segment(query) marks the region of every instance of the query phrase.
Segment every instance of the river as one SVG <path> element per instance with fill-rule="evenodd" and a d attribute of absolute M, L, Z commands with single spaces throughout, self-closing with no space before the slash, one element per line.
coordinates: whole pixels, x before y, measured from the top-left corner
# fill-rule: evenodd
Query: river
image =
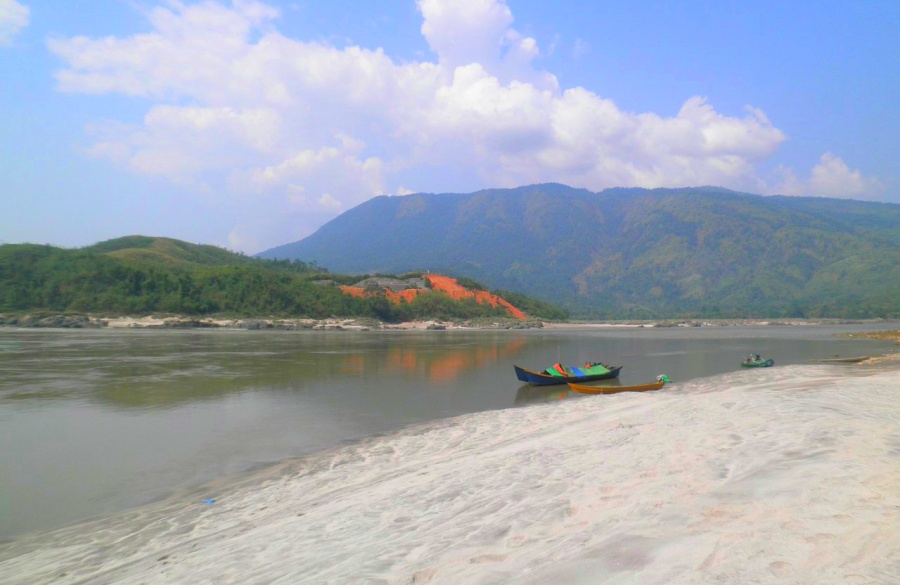
<path fill-rule="evenodd" d="M 568 397 L 563 388 L 538 389 L 522 385 L 513 375 L 513 363 L 540 370 L 558 360 L 576 364 L 594 360 L 623 366 L 621 384 L 645 383 L 662 373 L 680 383 L 738 372 L 740 359 L 752 352 L 776 359 L 776 368 L 808 364 L 817 359 L 883 353 L 892 346 L 885 341 L 839 339 L 834 334 L 887 328 L 891 325 L 673 328 L 589 328 L 482 331 L 379 331 L 357 332 L 205 330 L 52 330 L 2 329 L 0 337 L 0 482 L 0 537 L 7 540 L 122 511 L 189 491 L 211 480 L 239 476 L 279 462 L 395 432 L 409 426 L 470 413 L 531 407 Z"/>

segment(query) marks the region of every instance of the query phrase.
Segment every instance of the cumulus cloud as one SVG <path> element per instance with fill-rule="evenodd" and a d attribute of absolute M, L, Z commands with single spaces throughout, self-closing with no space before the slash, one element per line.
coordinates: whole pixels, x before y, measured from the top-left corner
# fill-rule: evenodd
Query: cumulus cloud
<path fill-rule="evenodd" d="M 457 66 L 480 62 L 484 60 L 494 61 L 499 54 L 513 20 L 513 15 L 505 3 L 492 0 L 458 0 L 454 2 L 443 0 L 419 0 L 418 6 L 424 18 L 421 32 L 434 52 L 439 56 L 440 62 L 450 70 Z"/>
<path fill-rule="evenodd" d="M 799 178 L 792 169 L 780 168 L 778 172 L 780 179 L 771 192 L 790 195 L 820 196 L 838 198 L 854 198 L 865 195 L 871 197 L 879 193 L 883 187 L 877 179 L 864 177 L 859 170 L 852 169 L 839 157 L 829 152 L 822 155 L 818 164 L 813 167 L 808 178 Z"/>
<path fill-rule="evenodd" d="M 28 8 L 14 0 L 0 0 L 0 46 L 10 45 L 13 39 L 17 33 L 28 25 L 30 12 Z"/>
<path fill-rule="evenodd" d="M 703 97 L 689 97 L 674 117 L 624 111 L 611 100 L 581 87 L 561 89 L 555 76 L 534 66 L 541 51 L 536 40 L 516 32 L 512 13 L 505 0 L 418 0 L 423 35 L 437 59 L 398 63 L 378 48 L 338 47 L 284 37 L 276 28 L 279 11 L 255 0 L 234 0 L 230 5 L 208 0 L 198 3 L 170 2 L 147 13 L 153 31 L 122 38 L 57 38 L 48 44 L 65 65 L 56 75 L 58 89 L 64 92 L 139 96 L 152 102 L 142 121 L 109 121 L 97 125 L 89 151 L 140 173 L 184 182 L 193 180 L 241 201 L 254 201 L 261 232 L 254 238 L 250 222 L 233 231 L 233 240 L 274 245 L 306 235 L 333 216 L 377 194 L 430 190 L 453 191 L 457 185 L 435 183 L 436 170 L 450 170 L 463 185 L 511 186 L 544 181 L 556 181 L 597 190 L 612 186 L 675 186 L 711 184 L 740 188 L 759 183 L 755 167 L 786 139 L 761 110 L 750 107 L 740 116 L 724 116 Z M 841 172 L 832 160 L 823 160 L 810 182 L 835 185 Z M 297 226 L 289 235 L 264 224 L 263 211 L 276 214 Z"/>
<path fill-rule="evenodd" d="M 234 181 L 242 188 L 260 192 L 274 190 L 283 191 L 288 194 L 288 200 L 304 208 L 312 202 L 328 211 L 343 211 L 367 199 L 373 194 L 384 193 L 383 162 L 377 157 L 362 158 L 365 144 L 348 136 L 337 136 L 337 144 L 316 149 L 303 150 L 277 164 L 253 169 L 246 173 L 234 175 Z M 307 195 L 307 184 L 328 185 L 327 191 Z M 339 201 L 331 192 L 342 194 Z"/>

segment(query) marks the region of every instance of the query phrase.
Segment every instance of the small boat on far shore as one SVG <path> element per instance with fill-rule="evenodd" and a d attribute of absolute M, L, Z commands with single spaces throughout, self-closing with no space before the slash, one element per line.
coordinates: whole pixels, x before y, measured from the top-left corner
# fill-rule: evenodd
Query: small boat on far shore
<path fill-rule="evenodd" d="M 758 356 L 748 358 L 742 361 L 740 365 L 743 367 L 757 368 L 764 367 L 770 367 L 774 365 L 774 360 L 770 358 L 762 358 Z"/>
<path fill-rule="evenodd" d="M 626 386 L 622 385 L 618 386 L 593 386 L 574 383 L 568 383 L 568 387 L 573 391 L 584 394 L 609 394 L 623 392 L 635 392 L 659 390 L 664 387 L 666 381 L 659 380 L 656 382 L 647 384 Z"/>

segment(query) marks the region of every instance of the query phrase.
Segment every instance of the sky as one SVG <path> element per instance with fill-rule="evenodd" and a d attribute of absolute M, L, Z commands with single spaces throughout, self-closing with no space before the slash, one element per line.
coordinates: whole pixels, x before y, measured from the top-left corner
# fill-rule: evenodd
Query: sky
<path fill-rule="evenodd" d="M 375 196 L 423 192 L 451 194 L 553 181 L 596 191 L 615 186 L 670 187 L 713 185 L 757 194 L 806 195 L 900 203 L 900 1 L 663 1 L 417 0 L 355 1 L 243 0 L 0 0 L 0 243 L 38 243 L 73 248 L 127 235 L 165 236 L 251 254 L 305 238 L 333 218 Z"/>

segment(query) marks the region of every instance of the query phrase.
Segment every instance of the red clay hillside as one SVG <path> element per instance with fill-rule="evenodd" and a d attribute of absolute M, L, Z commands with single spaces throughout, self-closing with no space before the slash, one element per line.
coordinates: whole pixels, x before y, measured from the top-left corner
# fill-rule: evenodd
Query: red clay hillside
<path fill-rule="evenodd" d="M 401 299 L 410 302 L 419 294 L 431 290 L 443 293 L 455 300 L 474 298 L 479 304 L 487 304 L 495 308 L 502 307 L 513 317 L 520 320 L 526 320 L 527 316 L 520 310 L 507 301 L 496 295 L 482 290 L 472 290 L 461 285 L 454 278 L 435 274 L 427 274 L 422 277 L 427 280 L 431 288 L 407 288 L 400 290 L 386 287 L 382 289 L 387 298 L 396 304 L 400 305 Z M 366 297 L 368 287 L 343 285 L 339 288 L 346 294 L 361 298 Z"/>

